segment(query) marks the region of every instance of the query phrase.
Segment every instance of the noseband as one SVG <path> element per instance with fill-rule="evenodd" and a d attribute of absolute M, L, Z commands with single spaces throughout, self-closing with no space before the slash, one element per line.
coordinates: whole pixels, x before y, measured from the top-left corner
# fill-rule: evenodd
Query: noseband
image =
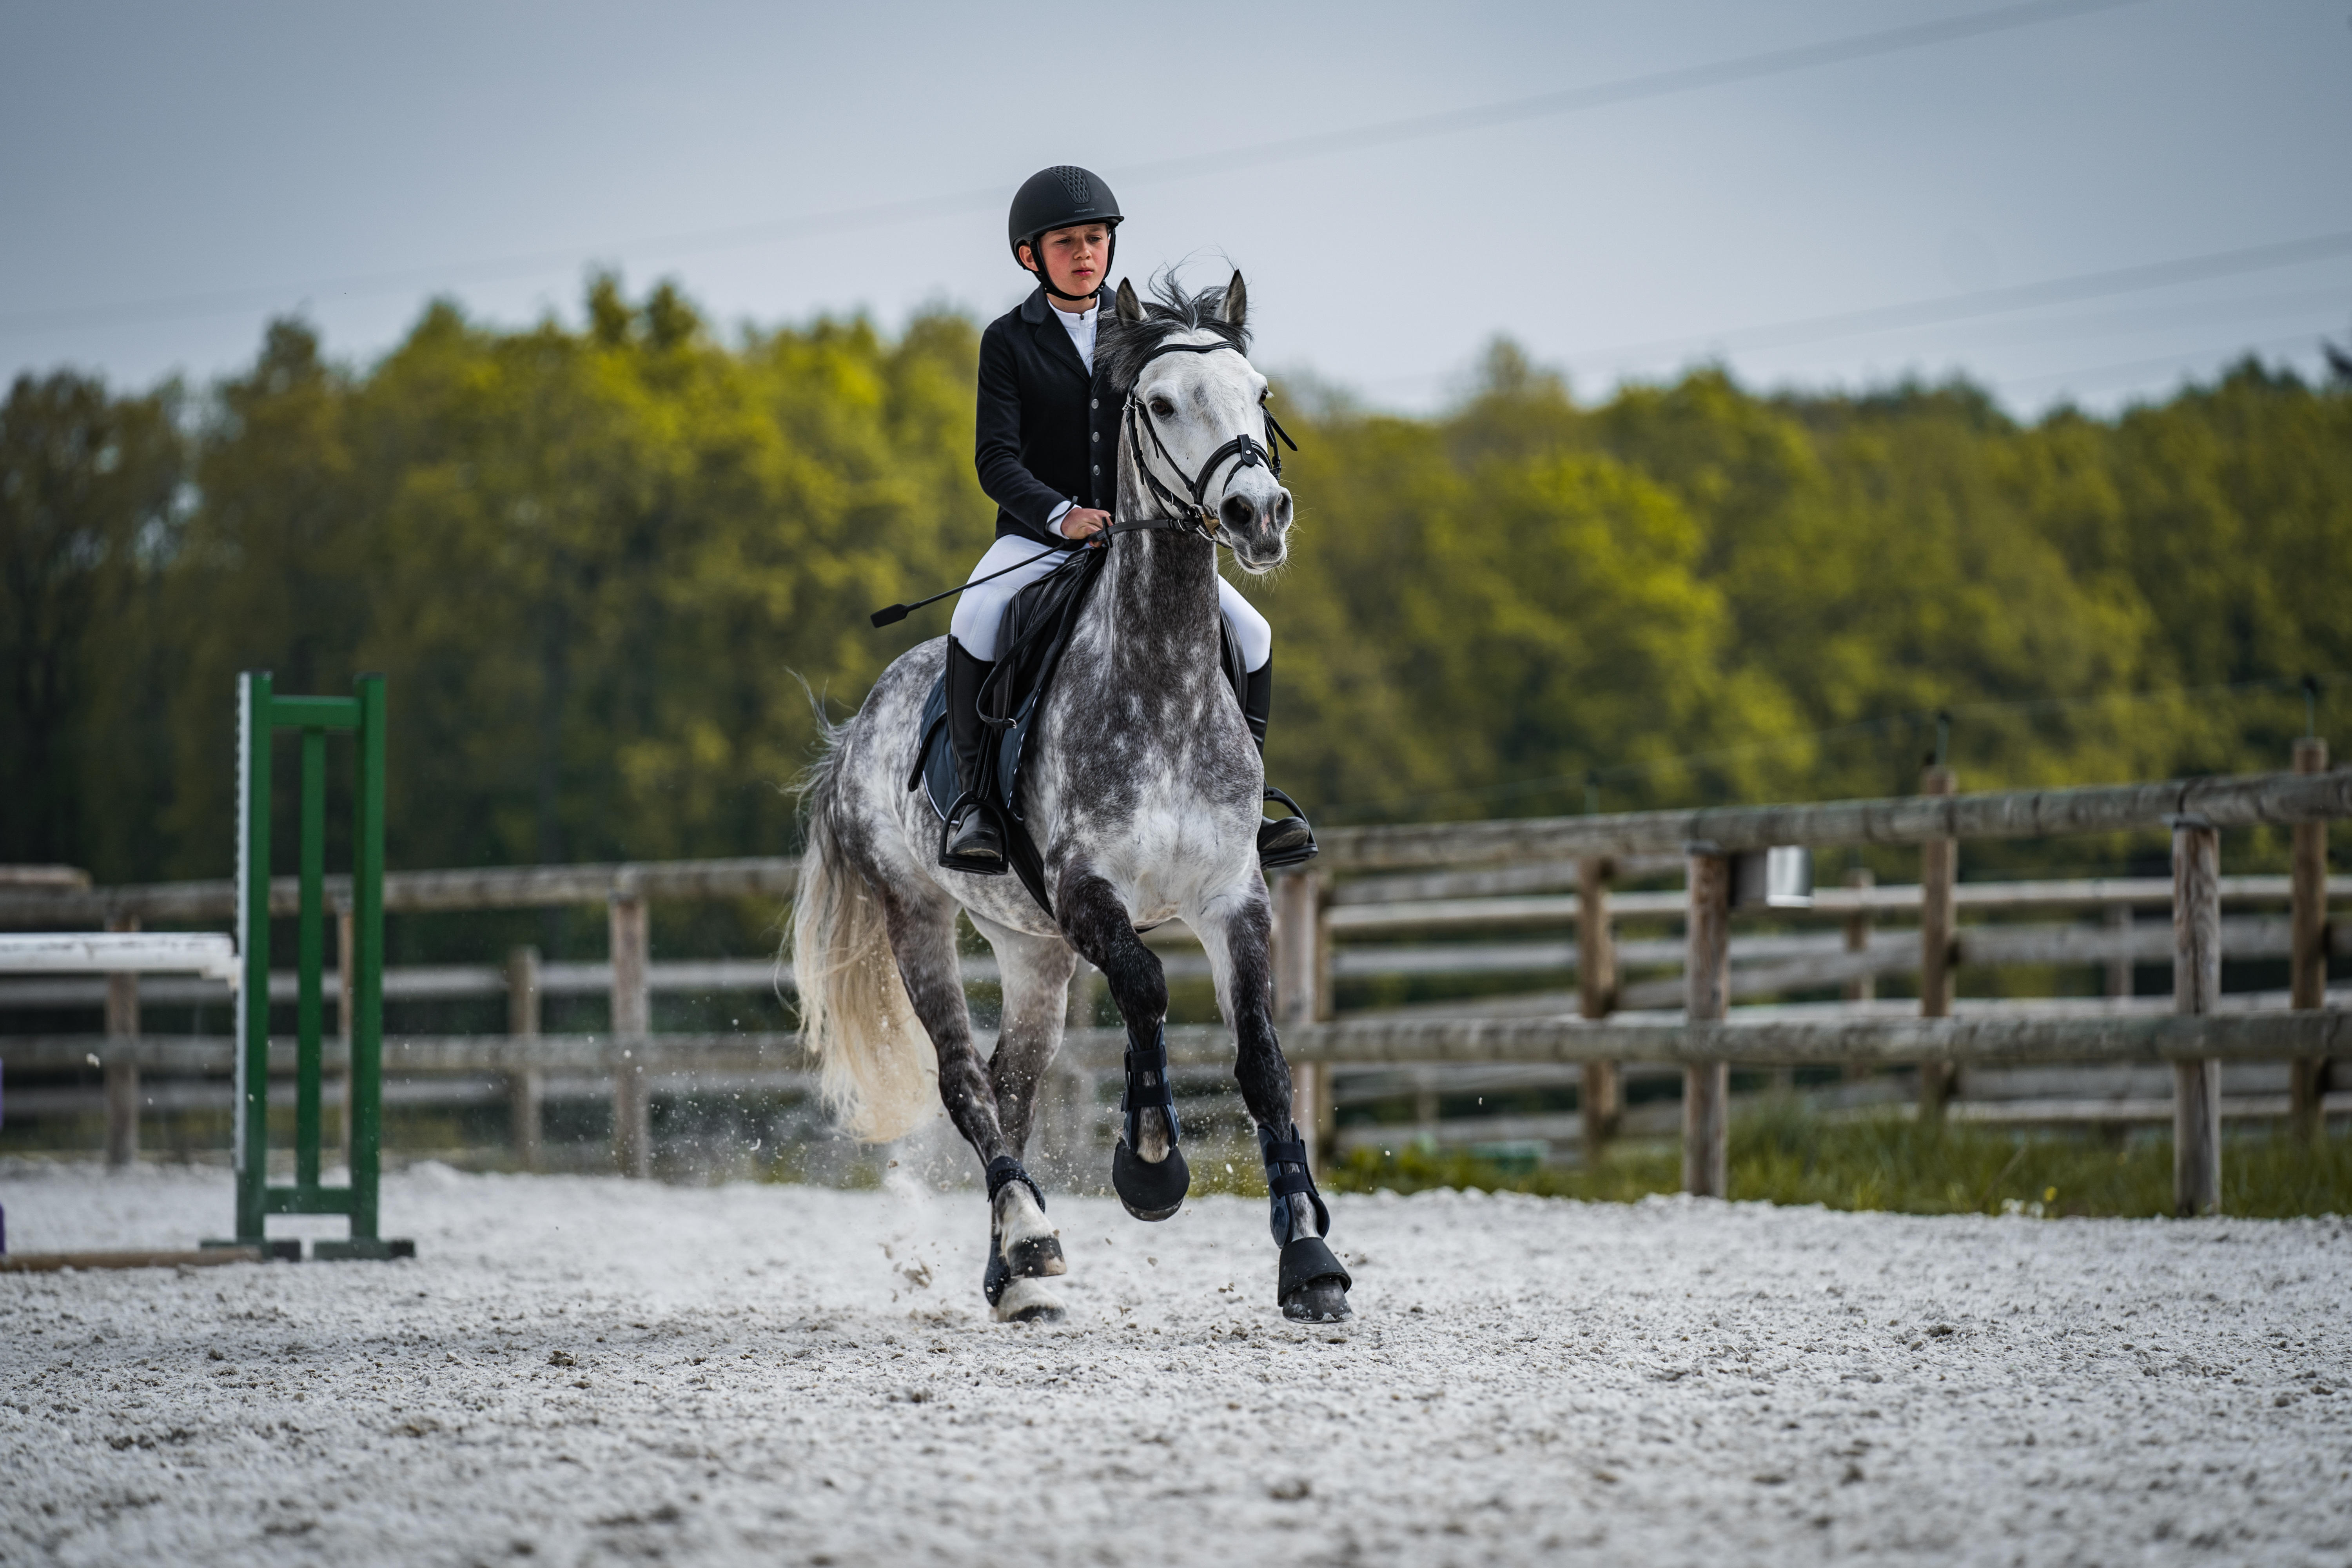
<path fill-rule="evenodd" d="M 1157 431 L 1156 421 L 1137 389 L 1130 389 L 1124 412 L 1129 446 L 1138 453 L 1139 473 L 1153 495 L 1175 515 L 1116 523 L 1113 531 L 1174 527 L 1194 529 L 1213 544 L 1216 526 L 1205 503 L 1205 492 L 1227 459 L 1233 459 L 1235 472 L 1252 466 L 1266 466 L 1277 481 L 1282 471 L 1277 441 L 1298 449 L 1268 409 L 1263 408 L 1266 436 L 1263 443 L 1246 433 L 1236 436 L 1213 451 L 1195 476 L 1186 476 L 1183 466 L 1173 458 Z M 1138 430 L 1149 436 L 1155 451 L 1191 492 L 1189 500 L 1170 489 L 1143 459 Z M 1208 353 L 1234 348 L 1233 344 L 1222 342 L 1203 345 L 1172 344 L 1161 346 L 1143 362 L 1144 366 L 1160 357 L 1175 353 Z"/>

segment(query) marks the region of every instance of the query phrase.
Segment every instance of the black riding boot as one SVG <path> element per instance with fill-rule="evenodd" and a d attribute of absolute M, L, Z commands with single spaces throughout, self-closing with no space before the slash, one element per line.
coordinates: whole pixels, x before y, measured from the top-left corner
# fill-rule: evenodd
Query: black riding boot
<path fill-rule="evenodd" d="M 946 868 L 981 875 L 1002 875 L 1009 871 L 1001 830 L 993 814 L 978 797 L 984 731 L 976 705 L 982 685 L 995 665 L 971 656 L 951 636 L 947 644 L 945 694 L 950 737 L 956 758 L 960 795 L 942 831 L 940 862 Z"/>
<path fill-rule="evenodd" d="M 1318 853 L 1311 827 L 1294 801 L 1283 791 L 1270 787 L 1265 789 L 1265 799 L 1278 800 L 1290 809 L 1289 816 L 1262 822 L 1257 831 L 1257 847 L 1263 868 L 1277 869 L 1303 863 Z M 1263 756 L 1272 698 L 1271 659 L 1245 676 L 1244 710 L 1246 724 Z"/>

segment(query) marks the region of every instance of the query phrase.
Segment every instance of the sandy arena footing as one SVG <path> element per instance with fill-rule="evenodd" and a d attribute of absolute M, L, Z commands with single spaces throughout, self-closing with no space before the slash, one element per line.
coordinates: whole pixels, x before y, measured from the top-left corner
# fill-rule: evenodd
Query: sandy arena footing
<path fill-rule="evenodd" d="M 985 1210 L 977 1194 L 736 1185 L 698 1190 L 609 1179 L 466 1175 L 429 1163 L 386 1178 L 386 1231 L 417 1239 L 416 1261 L 0 1276 L 0 1562 L 75 1563 L 2313 1563 L 2352 1562 L 2352 1226 L 2342 1220 L 2149 1222 L 1901 1217 L 1667 1199 L 1622 1207 L 1476 1194 L 1338 1198 L 1332 1240 L 1357 1277 L 1353 1325 L 1307 1330 L 1280 1319 L 1263 1203 L 1213 1196 L 1158 1226 L 1135 1224 L 1106 1199 L 1053 1198 L 1068 1259 L 1066 1324 L 995 1326 L 980 1300 Z M 231 1208 L 224 1173 L 16 1164 L 0 1173 L 12 1247 L 24 1250 L 183 1245 L 220 1229 Z"/>

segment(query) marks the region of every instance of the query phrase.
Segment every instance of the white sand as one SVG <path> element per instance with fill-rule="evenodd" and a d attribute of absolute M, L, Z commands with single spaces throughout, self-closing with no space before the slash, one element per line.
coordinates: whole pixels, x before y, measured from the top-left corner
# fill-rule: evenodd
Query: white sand
<path fill-rule="evenodd" d="M 1356 1272 L 1359 1321 L 1344 1331 L 1288 1326 L 1270 1304 L 1275 1258 L 1258 1203 L 1210 1197 L 1160 1226 L 1136 1225 L 1104 1200 L 1054 1200 L 1071 1264 L 1068 1323 L 1044 1329 L 991 1324 L 978 1296 L 985 1220 L 978 1195 L 742 1186 L 693 1190 L 602 1179 L 469 1176 L 428 1164 L 386 1181 L 387 1232 L 417 1238 L 418 1261 L 0 1277 L 0 1563 L 1143 1563 L 1926 1562 L 2343 1563 L 2352 1560 L 2352 1226 L 2341 1221 L 2155 1223 L 1905 1218 L 1666 1200 L 1623 1207 L 1471 1194 L 1338 1199 L 1334 1241 Z M 222 1228 L 231 1202 L 225 1174 L 15 1166 L 0 1175 L 15 1248 L 184 1244 Z"/>

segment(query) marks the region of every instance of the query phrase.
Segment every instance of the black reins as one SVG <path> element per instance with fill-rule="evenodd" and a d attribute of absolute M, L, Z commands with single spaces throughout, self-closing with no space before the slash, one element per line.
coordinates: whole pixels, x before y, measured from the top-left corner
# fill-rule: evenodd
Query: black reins
<path fill-rule="evenodd" d="M 1188 476 L 1157 433 L 1156 420 L 1136 387 L 1129 390 L 1124 412 L 1130 445 L 1138 454 L 1138 471 L 1154 497 L 1179 515 L 1113 525 L 1115 530 L 1124 527 L 1192 527 L 1213 542 L 1215 527 L 1205 503 L 1206 491 L 1227 459 L 1233 459 L 1235 470 L 1265 465 L 1277 480 L 1282 473 L 1278 442 L 1297 450 L 1296 444 L 1262 403 L 1265 431 L 1264 443 L 1245 433 L 1234 437 L 1213 452 L 1194 476 Z M 1150 438 L 1153 448 L 1191 493 L 1189 500 L 1171 490 L 1143 459 L 1141 444 L 1134 435 L 1139 428 Z M 1160 357 L 1177 353 L 1208 353 L 1228 350 L 1239 353 L 1234 344 L 1221 342 L 1210 344 L 1162 344 L 1140 363 L 1137 379 L 1140 383 L 1142 368 Z"/>

